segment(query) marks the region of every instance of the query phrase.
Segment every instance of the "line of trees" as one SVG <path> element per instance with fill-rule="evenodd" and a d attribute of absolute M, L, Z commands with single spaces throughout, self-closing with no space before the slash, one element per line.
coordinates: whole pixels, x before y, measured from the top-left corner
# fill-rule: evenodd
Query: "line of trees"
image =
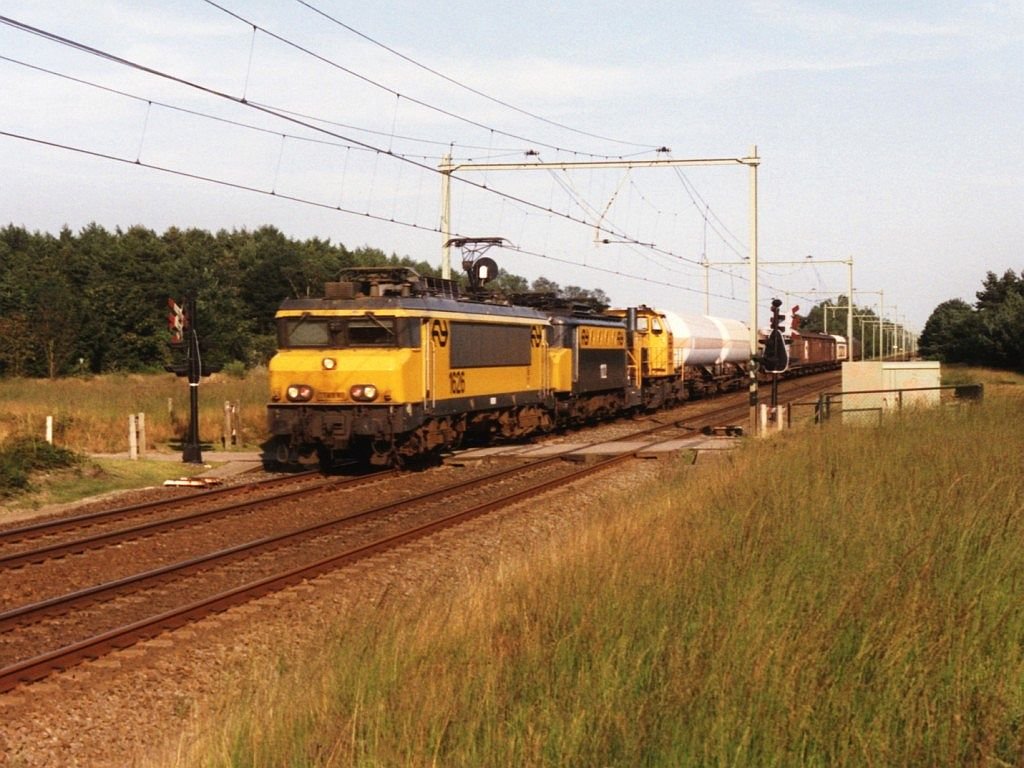
<path fill-rule="evenodd" d="M 54 377 L 73 374 L 161 370 L 170 360 L 167 298 L 183 303 L 184 295 L 195 295 L 198 306 L 196 322 L 212 363 L 260 363 L 273 345 L 273 311 L 284 296 L 314 294 L 343 267 L 399 260 L 367 247 L 353 252 L 324 240 L 293 241 L 272 227 L 212 234 L 198 229 L 168 229 L 162 236 L 140 226 L 112 232 L 92 223 L 76 235 L 66 227 L 56 236 L 9 225 L 0 232 L 0 371 L 7 376 Z"/>
<path fill-rule="evenodd" d="M 936 306 L 926 323 L 919 340 L 919 350 L 922 356 L 948 363 L 958 363 L 1024 371 L 1024 269 L 1019 276 L 1012 270 L 1007 270 L 1001 277 L 992 272 L 988 272 L 973 306 L 960 299 L 951 299 Z"/>
<path fill-rule="evenodd" d="M 989 270 L 973 306 L 960 298 L 943 302 L 933 310 L 917 342 L 917 352 L 920 357 L 952 364 L 962 364 L 1024 371 L 1024 269 L 1019 275 L 1008 269 L 1001 277 Z M 854 305 L 854 338 L 860 344 L 865 358 L 878 358 L 880 339 L 879 326 L 887 327 L 886 354 L 892 353 L 891 336 L 893 323 L 886 318 L 883 324 L 872 308 Z M 835 301 L 826 300 L 811 308 L 805 316 L 801 316 L 801 327 L 808 331 L 846 334 L 848 306 L 845 295 Z"/>
<path fill-rule="evenodd" d="M 322 295 L 324 283 L 335 279 L 343 268 L 358 266 L 409 266 L 426 275 L 439 275 L 436 266 L 367 246 L 352 250 L 319 237 L 298 242 L 273 227 L 212 233 L 203 230 L 170 228 L 161 235 L 143 227 L 109 231 L 93 223 L 76 234 L 66 227 L 57 235 L 28 231 L 12 224 L 0 230 L 0 376 L 51 377 L 118 372 L 162 371 L 171 360 L 166 300 L 194 295 L 198 305 L 197 326 L 205 343 L 204 361 L 246 367 L 265 363 L 275 349 L 274 312 L 284 298 Z M 921 356 L 946 362 L 1024 370 L 1024 276 L 1009 270 L 1000 277 L 989 271 L 973 306 L 958 298 L 941 303 L 932 313 L 917 343 Z M 508 295 L 534 290 L 608 304 L 604 291 L 561 286 L 541 276 L 531 283 L 502 269 L 495 287 Z M 806 330 L 827 330 L 846 333 L 846 298 L 815 305 L 801 321 Z M 859 330 L 876 328 L 879 322 L 872 309 L 854 306 L 854 327 L 866 357 L 875 356 L 876 334 Z"/>
<path fill-rule="evenodd" d="M 0 376 L 50 377 L 121 372 L 161 371 L 172 361 L 167 320 L 169 297 L 182 303 L 186 295 L 195 296 L 198 305 L 196 323 L 204 344 L 204 361 L 216 365 L 252 366 L 265 363 L 275 350 L 274 313 L 283 298 L 322 295 L 324 283 L 336 279 L 341 269 L 358 266 L 409 266 L 428 276 L 440 273 L 428 263 L 366 247 L 352 250 L 324 239 L 294 240 L 269 225 L 256 230 L 210 231 L 170 228 L 161 235 L 141 226 L 111 232 L 94 223 L 75 233 L 66 227 L 57 235 L 28 231 L 12 224 L 0 230 Z M 539 278 L 531 285 L 523 278 L 501 271 L 497 285 L 508 293 L 540 290 L 606 301 L 604 294 Z"/>

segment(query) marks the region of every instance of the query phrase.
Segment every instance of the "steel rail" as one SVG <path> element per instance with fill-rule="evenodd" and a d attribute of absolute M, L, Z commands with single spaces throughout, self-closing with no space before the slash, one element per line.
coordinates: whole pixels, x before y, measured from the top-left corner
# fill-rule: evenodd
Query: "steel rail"
<path fill-rule="evenodd" d="M 235 513 L 266 504 L 321 492 L 327 489 L 345 487 L 356 487 L 380 478 L 381 474 L 357 478 L 329 479 L 315 485 L 216 507 L 118 529 L 81 538 L 0 556 L 0 570 L 17 567 L 120 542 L 200 522 L 209 518 Z"/>
<path fill-rule="evenodd" d="M 200 491 L 195 493 L 149 502 L 145 502 L 43 521 L 22 526 L 0 530 L 0 544 L 31 537 L 50 534 L 110 518 L 115 518 L 170 506 L 199 502 L 229 494 L 263 489 L 285 484 L 290 484 L 320 473 L 311 471 L 249 483 Z"/>
<path fill-rule="evenodd" d="M 111 630 L 81 641 L 0 669 L 0 693 L 10 690 L 21 684 L 38 680 L 55 671 L 63 670 L 82 661 L 93 659 L 113 650 L 126 647 L 209 615 L 320 575 L 374 554 L 389 550 L 554 488 L 564 486 L 633 458 L 636 453 L 625 453 L 602 460 L 563 477 L 547 480 L 439 519 L 285 572 L 249 583 L 194 602 L 185 606 Z M 494 475 L 508 475 L 560 460 L 560 455 L 505 470 Z M 480 484 L 492 476 L 456 486 Z M 442 495 L 442 490 L 423 495 Z"/>
<path fill-rule="evenodd" d="M 325 532 L 342 525 L 372 516 L 389 513 L 505 479 L 510 476 L 538 469 L 561 461 L 562 453 L 546 458 L 504 469 L 397 501 L 387 503 L 283 533 L 257 539 L 183 561 L 19 607 L 0 613 L 0 631 L 30 619 L 35 620 L 89 602 L 95 602 L 97 598 L 131 586 L 139 587 L 148 582 L 166 581 L 169 576 L 184 575 L 220 561 L 228 561 L 244 554 L 253 554 Z"/>

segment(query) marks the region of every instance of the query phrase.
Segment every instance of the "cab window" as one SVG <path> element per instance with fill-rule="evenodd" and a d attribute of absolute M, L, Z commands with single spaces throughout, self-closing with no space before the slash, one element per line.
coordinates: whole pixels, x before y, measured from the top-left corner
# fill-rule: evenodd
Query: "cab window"
<path fill-rule="evenodd" d="M 394 318 L 384 318 L 368 317 L 366 318 L 349 318 L 347 324 L 347 336 L 348 346 L 394 346 L 396 343 Z"/>
<path fill-rule="evenodd" d="M 277 320 L 278 342 L 280 348 L 349 348 L 372 347 L 418 347 L 417 325 L 404 318 L 382 317 L 374 315 L 335 317 L 326 317 L 307 314 L 297 317 L 282 317 Z"/>

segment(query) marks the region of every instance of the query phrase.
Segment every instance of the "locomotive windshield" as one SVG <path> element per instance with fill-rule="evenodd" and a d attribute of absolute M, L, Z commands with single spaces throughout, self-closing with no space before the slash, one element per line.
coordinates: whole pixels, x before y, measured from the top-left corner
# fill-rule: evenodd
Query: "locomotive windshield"
<path fill-rule="evenodd" d="M 368 313 L 362 316 L 316 316 L 309 313 L 296 317 L 281 317 L 277 322 L 279 348 L 330 348 L 418 346 L 418 341 L 411 333 L 419 327 L 406 322 L 405 318 L 381 317 Z"/>

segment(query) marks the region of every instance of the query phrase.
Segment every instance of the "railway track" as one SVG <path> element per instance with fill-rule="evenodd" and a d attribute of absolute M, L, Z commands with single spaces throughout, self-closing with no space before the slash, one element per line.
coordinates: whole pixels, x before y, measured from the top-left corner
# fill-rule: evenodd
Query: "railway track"
<path fill-rule="evenodd" d="M 7 569 L 117 543 L 174 529 L 198 524 L 213 518 L 243 513 L 256 506 L 307 495 L 317 491 L 360 486 L 379 481 L 395 473 L 384 473 L 358 478 L 326 478 L 318 472 L 307 472 L 300 475 L 272 478 L 243 485 L 217 489 L 182 497 L 167 498 L 68 517 L 58 518 L 0 531 L 0 572 Z"/>
<path fill-rule="evenodd" d="M 295 509 L 313 500 L 344 499 L 317 521 L 207 550 L 200 554 L 111 578 L 93 579 L 93 583 L 14 605 L 0 613 L 0 637 L 5 638 L 0 656 L 0 691 L 5 691 L 215 613 L 410 542 L 628 462 L 652 445 L 747 416 L 748 409 L 742 396 L 732 403 L 716 406 L 682 420 L 669 413 L 656 415 L 640 430 L 633 423 L 627 437 L 645 446 L 583 465 L 564 461 L 561 454 L 492 471 L 461 472 L 457 482 L 449 482 L 443 471 L 416 474 L 417 484 L 427 486 L 438 476 L 437 487 L 415 493 L 406 491 L 376 489 L 381 503 L 357 505 L 352 493 L 367 478 L 306 478 L 289 488 L 226 504 L 216 503 L 157 522 L 155 528 L 133 523 L 122 528 L 34 548 L 34 557 L 23 551 L 0 560 L 6 575 L 33 568 L 55 556 L 39 551 L 63 549 L 62 559 L 75 560 L 78 570 L 88 571 L 91 553 L 141 538 L 154 543 L 175 526 L 170 520 L 188 517 L 190 529 L 217 516 L 217 510 L 231 508 L 229 514 L 260 509 L 293 521 Z M 118 509 L 94 516 L 87 526 L 119 519 Z M 216 496 L 221 503 L 227 494 L 209 492 L 174 500 L 178 503 Z M 53 520 L 49 532 L 83 529 L 61 526 Z M 140 504 L 121 520 L 134 520 Z M 786 396 L 791 397 L 801 387 L 789 387 Z M 5 600 L 11 587 L 5 578 Z"/>

